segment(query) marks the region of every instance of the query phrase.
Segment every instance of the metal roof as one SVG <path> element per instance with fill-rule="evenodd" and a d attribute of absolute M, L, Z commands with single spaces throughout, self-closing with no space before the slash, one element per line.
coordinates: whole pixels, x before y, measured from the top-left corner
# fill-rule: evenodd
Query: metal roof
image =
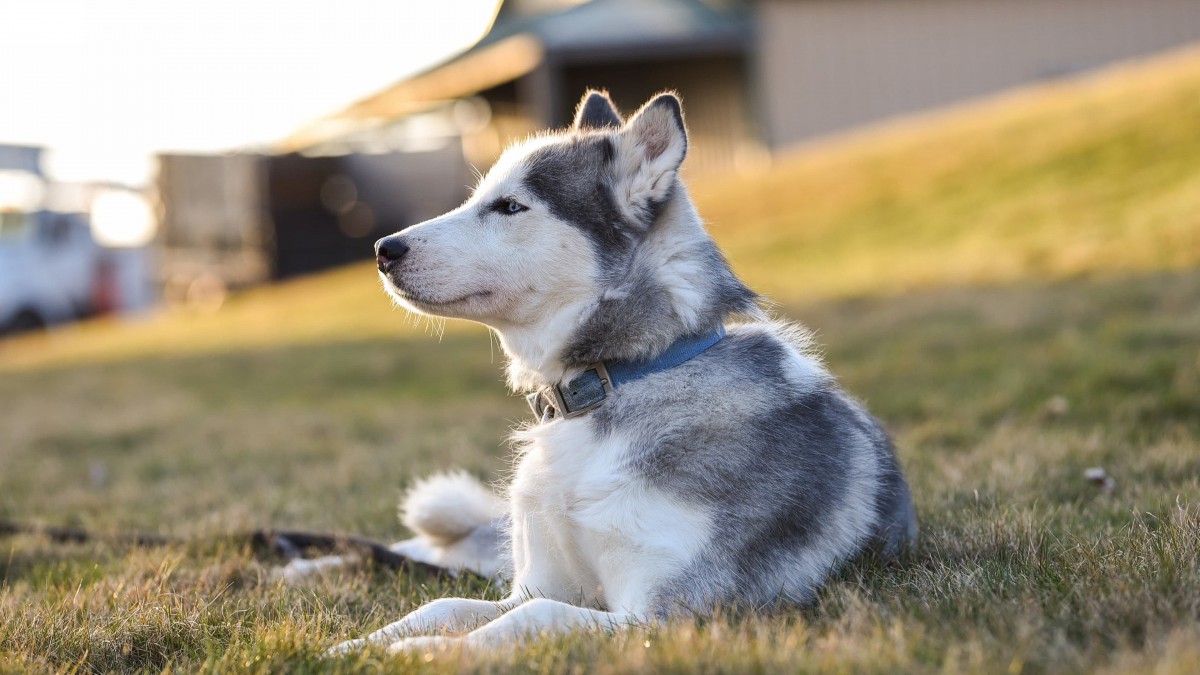
<path fill-rule="evenodd" d="M 536 37 L 549 57 L 600 51 L 606 52 L 614 48 L 656 49 L 671 45 L 724 43 L 745 44 L 749 37 L 751 23 L 748 9 L 740 3 L 714 3 L 701 0 L 594 0 L 561 11 L 531 16 L 502 15 L 493 28 L 468 54 L 518 34 L 527 34 Z"/>
<path fill-rule="evenodd" d="M 502 10 L 491 30 L 476 45 L 456 57 L 357 102 L 338 113 L 314 122 L 284 140 L 281 149 L 292 150 L 309 147 L 374 121 L 399 117 L 422 109 L 436 102 L 463 97 L 520 78 L 546 62 L 561 64 L 610 63 L 621 61 L 742 51 L 748 47 L 753 26 L 747 4 L 730 0 L 594 0 L 562 10 L 530 15 Z"/>

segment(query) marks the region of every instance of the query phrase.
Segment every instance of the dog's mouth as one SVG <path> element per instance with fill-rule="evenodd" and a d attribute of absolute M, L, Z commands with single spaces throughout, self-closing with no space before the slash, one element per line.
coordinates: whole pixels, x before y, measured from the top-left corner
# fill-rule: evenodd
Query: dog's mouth
<path fill-rule="evenodd" d="M 450 309 L 464 305 L 472 301 L 490 297 L 494 293 L 490 290 L 485 290 L 472 292 L 448 299 L 436 299 L 419 292 L 401 286 L 391 279 L 387 278 L 386 285 L 396 297 L 420 309 L 437 310 Z"/>
<path fill-rule="evenodd" d="M 488 297 L 492 295 L 492 291 L 482 291 L 470 293 L 450 300 L 435 300 L 411 293 L 402 289 L 397 289 L 397 294 L 403 299 L 418 305 L 434 308 L 443 307 L 450 307 L 464 304 L 472 300 Z"/>

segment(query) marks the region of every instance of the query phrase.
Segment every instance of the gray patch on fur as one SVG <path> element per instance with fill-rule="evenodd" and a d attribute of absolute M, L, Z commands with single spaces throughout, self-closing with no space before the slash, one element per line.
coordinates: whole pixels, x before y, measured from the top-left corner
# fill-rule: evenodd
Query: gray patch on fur
<path fill-rule="evenodd" d="M 824 552 L 831 565 L 858 554 L 865 547 L 874 545 L 894 551 L 916 533 L 896 526 L 912 512 L 907 489 L 885 431 L 826 374 L 802 389 L 784 372 L 794 352 L 772 332 L 735 330 L 724 340 L 685 364 L 621 388 L 589 418 L 598 437 L 618 432 L 633 443 L 628 466 L 652 486 L 713 515 L 713 538 L 686 570 L 659 590 L 655 612 L 665 616 L 686 607 L 696 610 L 719 604 L 765 604 L 777 599 L 808 601 L 829 569 L 812 578 L 797 578 L 793 571 L 805 568 L 805 556 L 828 545 L 830 530 L 845 525 L 835 520 L 848 499 L 861 499 L 874 510 L 875 529 L 850 549 Z M 876 494 L 851 494 L 851 477 L 880 471 L 884 481 L 865 481 Z"/>
<path fill-rule="evenodd" d="M 633 245 L 629 234 L 633 224 L 627 222 L 615 199 L 611 183 L 612 162 L 615 152 L 612 139 L 603 133 L 568 137 L 565 142 L 547 146 L 536 151 L 528 157 L 524 184 L 550 211 L 555 217 L 578 228 L 587 235 L 600 259 L 608 263 L 618 259 Z"/>
<path fill-rule="evenodd" d="M 910 491 L 895 452 L 890 436 L 878 421 L 868 413 L 863 406 L 844 392 L 839 392 L 839 396 L 861 432 L 869 438 L 878 463 L 878 475 L 879 485 L 874 504 L 877 521 L 877 526 L 871 546 L 884 558 L 893 558 L 904 548 L 916 542 L 918 534 L 918 525 Z"/>
<path fill-rule="evenodd" d="M 910 490 L 894 450 L 891 440 L 883 430 L 876 424 L 878 435 L 874 444 L 880 466 L 880 486 L 876 496 L 875 507 L 878 523 L 872 547 L 884 558 L 894 558 L 904 549 L 914 544 L 917 540 L 919 528 Z"/>
<path fill-rule="evenodd" d="M 693 326 L 687 326 L 674 307 L 673 299 L 657 276 L 657 268 L 651 261 L 638 258 L 636 253 L 622 276 L 606 280 L 609 290 L 585 319 L 565 347 L 561 358 L 566 365 L 583 366 L 599 361 L 644 359 L 654 357 L 680 338 L 712 332 L 732 315 L 750 315 L 756 313 L 758 296 L 741 283 L 711 240 L 706 239 L 693 244 L 691 255 L 705 264 L 704 286 L 696 289 L 705 297 Z"/>

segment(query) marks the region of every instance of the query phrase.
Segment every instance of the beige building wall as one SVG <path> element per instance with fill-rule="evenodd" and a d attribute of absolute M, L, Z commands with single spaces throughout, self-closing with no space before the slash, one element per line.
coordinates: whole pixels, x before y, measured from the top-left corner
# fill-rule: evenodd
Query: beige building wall
<path fill-rule="evenodd" d="M 1150 54 L 1200 40 L 1200 0 L 760 0 L 756 98 L 768 145 L 777 148 L 813 137 L 986 94 L 1035 81 L 1067 75 L 1120 60 Z"/>

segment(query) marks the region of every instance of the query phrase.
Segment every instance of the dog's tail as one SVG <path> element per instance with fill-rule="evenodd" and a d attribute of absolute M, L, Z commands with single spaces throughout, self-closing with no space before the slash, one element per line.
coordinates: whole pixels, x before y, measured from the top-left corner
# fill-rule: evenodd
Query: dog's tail
<path fill-rule="evenodd" d="M 493 491 L 465 472 L 459 472 L 437 474 L 418 481 L 406 494 L 400 506 L 400 521 L 409 529 L 439 545 L 447 546 L 466 538 L 479 528 L 488 525 L 506 512 L 506 504 Z"/>

